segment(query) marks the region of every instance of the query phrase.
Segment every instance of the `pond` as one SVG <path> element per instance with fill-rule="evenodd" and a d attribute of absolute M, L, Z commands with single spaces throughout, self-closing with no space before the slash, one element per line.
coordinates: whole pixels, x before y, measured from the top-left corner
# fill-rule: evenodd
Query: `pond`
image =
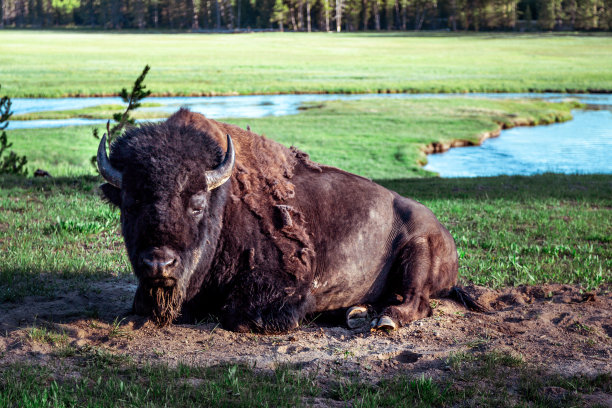
<path fill-rule="evenodd" d="M 485 141 L 481 146 L 452 149 L 445 153 L 430 155 L 426 169 L 438 173 L 443 177 L 462 177 L 491 176 L 505 174 L 535 174 L 549 171 L 565 173 L 612 173 L 612 161 L 609 156 L 612 149 L 612 94 L 508 93 L 475 93 L 471 94 L 350 94 L 257 95 L 218 97 L 150 97 L 145 101 L 160 105 L 141 109 L 172 113 L 182 105 L 213 118 L 251 118 L 297 114 L 302 103 L 335 100 L 352 100 L 368 98 L 395 98 L 399 99 L 444 98 L 454 97 L 465 98 L 538 98 L 554 101 L 573 98 L 590 105 L 596 105 L 605 110 L 574 110 L 574 121 L 546 126 L 516 128 L 503 131 L 500 137 Z M 119 97 L 103 98 L 13 99 L 13 110 L 15 114 L 54 110 L 65 110 L 112 104 L 123 104 Z M 11 121 L 8 129 L 41 128 L 99 124 L 107 122 L 102 120 L 72 118 L 56 120 Z"/>

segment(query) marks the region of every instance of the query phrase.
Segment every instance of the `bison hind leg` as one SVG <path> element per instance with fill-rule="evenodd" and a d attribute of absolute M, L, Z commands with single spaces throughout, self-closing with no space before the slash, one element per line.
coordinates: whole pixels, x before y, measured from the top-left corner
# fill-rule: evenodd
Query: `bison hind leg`
<path fill-rule="evenodd" d="M 394 330 L 403 325 L 422 318 L 431 316 L 433 312 L 429 303 L 429 296 L 422 294 L 415 294 L 411 296 L 407 296 L 407 300 L 403 304 L 385 307 L 380 316 L 380 317 L 372 321 L 372 328 L 379 330 Z"/>
<path fill-rule="evenodd" d="M 430 303 L 430 295 L 449 289 L 456 282 L 457 268 L 456 251 L 452 242 L 452 238 L 437 234 L 426 237 L 417 237 L 406 244 L 398 259 L 395 274 L 402 300 L 399 304 L 385 306 L 380 316 L 372 325 L 373 329 L 393 330 L 400 326 L 425 317 L 431 316 L 433 312 Z"/>

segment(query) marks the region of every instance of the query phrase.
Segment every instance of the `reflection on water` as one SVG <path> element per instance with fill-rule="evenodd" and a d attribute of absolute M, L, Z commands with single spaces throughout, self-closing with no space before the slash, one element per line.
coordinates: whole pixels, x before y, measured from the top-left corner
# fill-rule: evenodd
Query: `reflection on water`
<path fill-rule="evenodd" d="M 443 177 L 467 177 L 509 175 L 529 175 L 547 172 L 551 172 L 571 174 L 576 173 L 603 173 L 612 174 L 612 112 L 605 110 L 600 111 L 573 111 L 574 119 L 568 122 L 536 127 L 519 127 L 502 131 L 500 137 L 487 140 L 480 146 L 456 148 L 440 154 L 429 155 L 425 169 L 439 173 Z"/>

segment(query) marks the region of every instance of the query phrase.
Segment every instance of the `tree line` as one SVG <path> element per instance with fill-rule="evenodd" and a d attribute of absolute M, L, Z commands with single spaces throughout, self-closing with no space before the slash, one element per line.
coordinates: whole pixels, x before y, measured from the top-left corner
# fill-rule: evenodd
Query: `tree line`
<path fill-rule="evenodd" d="M 612 0 L 0 0 L 0 27 L 43 28 L 73 26 L 97 29 L 164 29 L 225 31 L 266 29 L 300 31 L 430 30 L 471 30 L 475 31 L 498 30 L 516 31 L 563 30 L 612 31 Z"/>

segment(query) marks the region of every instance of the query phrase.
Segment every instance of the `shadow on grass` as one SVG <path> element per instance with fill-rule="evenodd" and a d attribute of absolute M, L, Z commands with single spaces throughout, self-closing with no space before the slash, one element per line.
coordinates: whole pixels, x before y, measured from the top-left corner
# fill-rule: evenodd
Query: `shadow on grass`
<path fill-rule="evenodd" d="M 493 199 L 526 200 L 533 198 L 551 198 L 575 200 L 600 200 L 612 202 L 612 175 L 601 174 L 597 175 L 572 175 L 548 173 L 534 176 L 507 176 L 464 178 L 440 178 L 436 177 L 426 178 L 374 179 L 375 182 L 402 195 L 418 199 Z M 49 194 L 56 192 L 62 193 L 77 192 L 97 192 L 102 181 L 101 177 L 93 176 L 60 177 L 54 178 L 27 178 L 11 176 L 1 176 L 1 188 L 5 190 L 24 190 L 43 191 Z"/>
<path fill-rule="evenodd" d="M 101 177 L 88 175 L 86 176 L 62 177 L 22 177 L 10 175 L 0 176 L 0 188 L 3 190 L 24 190 L 69 192 L 71 191 L 86 192 L 97 190 L 97 187 L 104 182 Z"/>
<path fill-rule="evenodd" d="M 540 175 L 528 176 L 507 176 L 467 178 L 380 179 L 374 181 L 405 196 L 420 200 L 448 199 L 453 200 L 488 200 L 499 199 L 524 202 L 535 199 L 555 199 L 579 201 L 596 201 L 608 206 L 612 206 L 612 175 L 569 175 L 548 173 Z"/>

